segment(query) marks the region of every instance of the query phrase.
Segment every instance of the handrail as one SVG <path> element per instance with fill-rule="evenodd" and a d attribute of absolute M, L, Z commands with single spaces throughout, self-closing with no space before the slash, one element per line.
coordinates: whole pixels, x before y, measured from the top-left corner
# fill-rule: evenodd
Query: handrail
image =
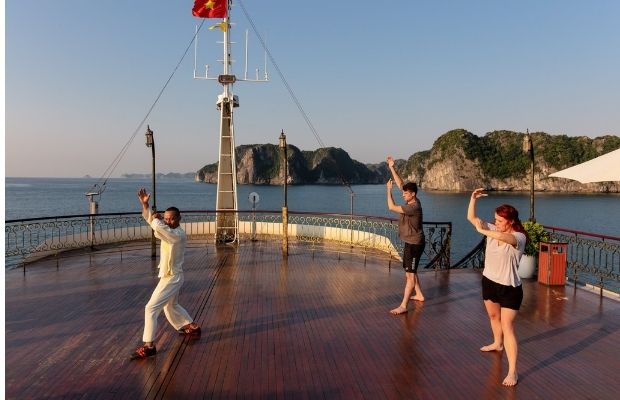
<path fill-rule="evenodd" d="M 96 217 L 118 216 L 133 215 L 140 215 L 140 212 L 109 212 L 111 213 L 85 214 L 78 214 L 59 216 L 38 217 L 22 219 L 5 220 L 5 223 L 17 223 L 35 221 L 75 218 Z M 350 218 L 352 216 L 356 218 L 362 218 L 382 220 L 396 222 L 397 219 L 388 217 L 357 214 L 330 213 L 307 211 L 299 211 L 289 210 L 289 214 L 310 215 L 330 216 Z M 234 211 L 227 210 L 223 211 L 209 210 L 181 210 L 182 214 L 195 214 L 197 213 L 208 214 L 220 212 L 233 212 L 245 214 L 250 213 L 275 214 L 280 214 L 282 210 L 259 210 L 244 209 L 240 210 Z M 424 221 L 424 223 L 433 224 L 451 224 L 451 222 L 441 221 L 437 222 L 433 221 Z M 163 212 L 165 210 L 159 210 L 159 212 Z"/>
<path fill-rule="evenodd" d="M 583 284 L 599 288 L 601 294 L 607 289 L 615 293 L 620 293 L 620 237 L 598 234 L 563 228 L 544 226 L 549 232 L 551 241 L 567 243 L 566 258 L 566 276 L 573 281 L 574 285 Z"/>
<path fill-rule="evenodd" d="M 601 234 L 592 233 L 583 231 L 569 229 L 565 228 L 543 225 L 544 228 L 552 232 L 556 231 L 576 234 L 577 235 L 582 235 L 589 236 L 602 239 L 614 240 L 615 241 L 620 241 L 620 237 L 613 236 Z"/>
<path fill-rule="evenodd" d="M 111 213 L 87 214 L 79 214 L 59 216 L 38 217 L 22 219 L 5 220 L 5 224 L 20 223 L 24 222 L 39 221 L 52 220 L 63 219 L 78 218 L 93 217 L 97 217 L 114 216 L 133 215 L 138 214 L 135 212 L 115 212 Z"/>
<path fill-rule="evenodd" d="M 59 253 L 77 249 L 89 249 L 96 252 L 97 247 L 129 242 L 146 241 L 150 238 L 150 230 L 138 212 L 117 212 L 119 213 L 86 214 L 7 220 L 5 224 L 5 266 L 24 265 L 39 258 L 49 256 L 59 257 Z M 298 241 L 315 244 L 324 241 L 362 248 L 364 254 L 367 249 L 377 250 L 397 259 L 401 257 L 403 245 L 398 236 L 397 219 L 377 216 L 289 211 L 289 237 Z M 229 212 L 238 213 L 240 224 L 240 237 L 255 240 L 257 236 L 262 240 L 279 240 L 282 234 L 281 211 L 238 210 Z M 424 229 L 428 245 L 425 251 L 425 268 L 448 268 L 450 258 L 451 222 L 424 222 Z M 214 241 L 216 210 L 199 211 L 189 210 L 183 212 L 182 223 L 190 241 Z"/>
<path fill-rule="evenodd" d="M 620 242 L 620 238 L 614 236 L 584 232 L 570 229 L 548 226 L 543 226 L 549 233 L 551 241 L 567 243 L 566 258 L 566 274 L 575 286 L 582 284 L 593 286 L 599 289 L 602 296 L 605 289 L 615 293 L 620 293 Z M 484 237 L 480 243 L 465 256 L 450 268 L 482 268 L 484 263 L 486 239 Z"/>

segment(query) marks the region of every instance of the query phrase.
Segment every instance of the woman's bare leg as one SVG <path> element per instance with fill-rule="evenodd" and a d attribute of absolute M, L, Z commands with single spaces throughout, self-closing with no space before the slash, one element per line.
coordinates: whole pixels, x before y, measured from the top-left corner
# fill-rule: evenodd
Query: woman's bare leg
<path fill-rule="evenodd" d="M 501 308 L 501 322 L 504 342 L 503 343 L 505 348 L 509 366 L 508 373 L 503 382 L 503 385 L 508 386 L 512 386 L 516 385 L 518 380 L 517 369 L 517 364 L 518 346 L 513 322 L 517 314 L 517 310 L 506 308 Z"/>
<path fill-rule="evenodd" d="M 492 351 L 499 351 L 503 350 L 503 337 L 501 315 L 501 308 L 499 303 L 495 303 L 489 300 L 485 300 L 484 302 L 487 313 L 489 317 L 494 339 L 493 343 L 482 347 L 481 346 L 480 350 L 485 352 Z"/>

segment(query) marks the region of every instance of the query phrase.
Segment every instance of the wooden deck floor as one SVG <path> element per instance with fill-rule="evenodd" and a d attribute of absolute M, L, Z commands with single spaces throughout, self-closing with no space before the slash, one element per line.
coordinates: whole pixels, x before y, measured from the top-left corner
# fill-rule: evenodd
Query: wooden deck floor
<path fill-rule="evenodd" d="M 480 296 L 478 271 L 422 272 L 421 279 L 428 301 L 414 304 L 408 314 L 394 317 L 387 312 L 400 302 L 405 274 L 397 264 L 390 271 L 386 262 L 353 256 L 317 253 L 313 256 L 303 247 L 292 247 L 288 262 L 283 261 L 278 248 L 264 243 L 249 243 L 236 249 L 211 247 L 189 249 L 186 258 L 186 281 L 179 300 L 204 328 L 202 338 L 191 341 L 178 335 L 161 315 L 156 357 L 132 362 L 127 356 L 141 341 L 144 308 L 157 279 L 148 251 L 137 251 L 122 255 L 106 254 L 63 259 L 58 270 L 53 260 L 29 266 L 25 275 L 20 269 L 6 272 L 6 397 L 12 399 L 60 398 L 91 399 L 185 398 L 298 399 L 616 399 L 620 388 L 618 372 L 620 356 L 620 303 L 580 290 L 524 282 L 525 300 L 517 321 L 520 383 L 513 389 L 500 386 L 507 367 L 504 353 L 481 353 L 478 349 L 492 337 Z"/>

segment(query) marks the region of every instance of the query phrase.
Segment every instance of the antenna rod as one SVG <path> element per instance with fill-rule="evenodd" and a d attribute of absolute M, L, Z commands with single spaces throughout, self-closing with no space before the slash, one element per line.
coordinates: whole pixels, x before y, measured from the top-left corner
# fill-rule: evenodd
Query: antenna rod
<path fill-rule="evenodd" d="M 264 53 L 264 76 L 265 80 L 268 80 L 267 63 L 267 54 L 265 50 Z M 266 43 L 266 41 L 264 42 Z M 266 46 L 266 44 L 264 45 Z"/>
<path fill-rule="evenodd" d="M 230 52 L 229 31 L 228 26 L 229 28 L 229 16 L 225 17 L 223 22 L 226 24 L 226 28 L 223 33 L 224 33 L 224 63 L 223 67 L 224 71 L 223 70 L 224 75 L 229 75 L 230 71 Z M 229 98 L 229 82 L 224 85 L 224 97 Z"/>
<path fill-rule="evenodd" d="M 248 31 L 246 28 L 245 37 L 245 60 L 244 79 L 248 80 L 247 79 L 247 75 L 248 61 Z"/>
<path fill-rule="evenodd" d="M 194 40 L 195 38 L 194 45 L 194 65 L 193 72 L 194 80 L 196 77 L 197 57 L 198 35 L 198 27 L 199 26 L 195 25 L 195 35 Z"/>

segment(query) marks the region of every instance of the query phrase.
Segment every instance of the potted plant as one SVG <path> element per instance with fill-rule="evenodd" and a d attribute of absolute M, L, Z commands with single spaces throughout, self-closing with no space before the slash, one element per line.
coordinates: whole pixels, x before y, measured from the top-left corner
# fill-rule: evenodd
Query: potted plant
<path fill-rule="evenodd" d="M 532 278 L 534 275 L 537 263 L 537 258 L 539 250 L 539 243 L 542 241 L 549 241 L 549 234 L 540 223 L 532 221 L 527 221 L 522 224 L 529 238 L 526 244 L 524 252 L 519 264 L 518 274 L 522 278 Z"/>

